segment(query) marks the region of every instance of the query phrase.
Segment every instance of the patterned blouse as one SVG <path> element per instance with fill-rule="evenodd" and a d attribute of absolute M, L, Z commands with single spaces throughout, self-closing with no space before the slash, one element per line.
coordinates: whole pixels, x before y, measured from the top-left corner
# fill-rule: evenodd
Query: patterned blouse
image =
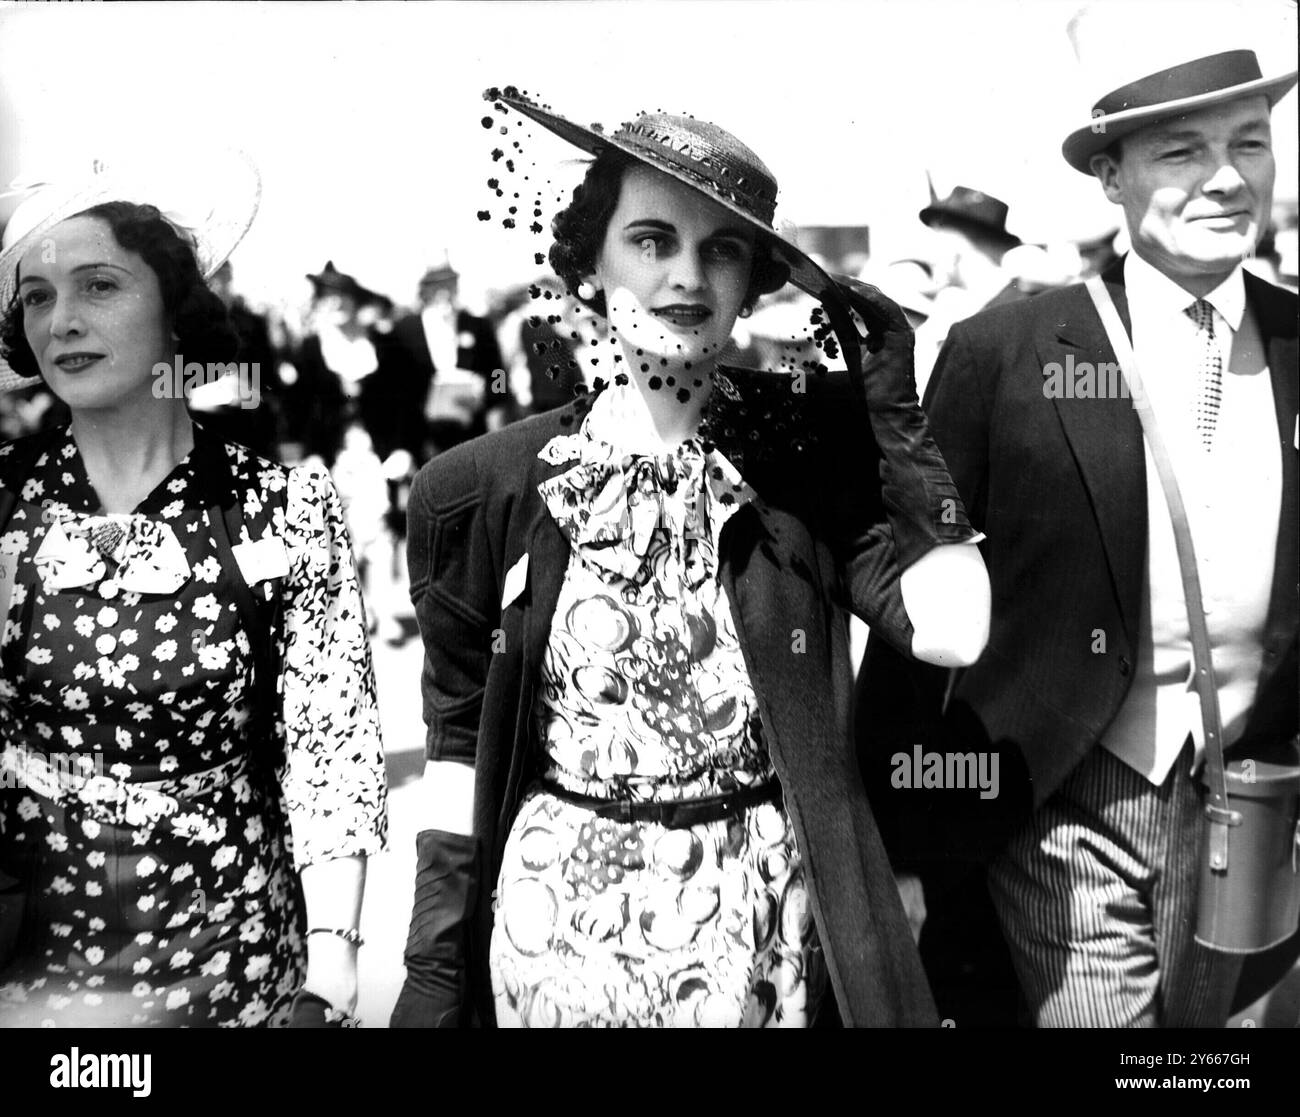
<path fill-rule="evenodd" d="M 692 437 L 673 450 L 633 450 L 638 401 L 631 386 L 603 391 L 578 433 L 553 439 L 540 453 L 543 460 L 572 467 L 541 486 L 540 493 L 572 547 L 542 666 L 536 717 L 545 781 L 587 797 L 655 800 L 694 799 L 765 782 L 775 777 L 762 738 L 758 709 L 719 572 L 718 547 L 724 524 L 753 494 L 729 460 Z M 764 803 L 717 822 L 673 829 L 650 823 L 620 824 L 599 819 L 585 808 L 539 789 L 526 800 L 512 829 L 500 878 L 491 959 L 498 1021 L 505 1025 L 798 1025 L 806 1022 L 821 986 L 821 967 L 792 830 L 780 804 Z"/>
<path fill-rule="evenodd" d="M 37 459 L 24 479 L 14 478 L 14 443 L 0 447 L 0 484 L 19 494 L 0 544 L 11 586 L 0 649 L 0 735 L 11 789 L 0 797 L 0 829 L 9 848 L 34 848 L 36 963 L 0 986 L 0 1009 L 34 1005 L 40 1022 L 205 1024 L 261 1022 L 302 977 L 301 915 L 290 870 L 334 858 L 378 853 L 387 841 L 386 785 L 375 686 L 363 609 L 339 498 L 324 471 L 276 466 L 232 444 L 224 447 L 242 503 L 243 539 L 232 541 L 246 583 L 265 598 L 280 577 L 283 612 L 277 637 L 281 702 L 274 741 L 261 740 L 252 730 L 251 646 L 208 524 L 206 491 L 192 451 L 130 515 L 104 515 L 69 429 Z M 65 770 L 81 764 L 114 787 L 143 785 L 177 797 L 178 811 L 128 801 L 124 816 L 97 802 L 51 799 L 31 777 L 57 760 Z M 112 1007 L 110 994 L 125 998 L 129 1013 Z"/>

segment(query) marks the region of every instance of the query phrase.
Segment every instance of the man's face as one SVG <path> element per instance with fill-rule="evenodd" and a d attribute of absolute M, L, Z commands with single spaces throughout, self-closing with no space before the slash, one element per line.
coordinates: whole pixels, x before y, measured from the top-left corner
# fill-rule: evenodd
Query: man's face
<path fill-rule="evenodd" d="M 1123 138 L 1118 163 L 1109 155 L 1095 156 L 1092 165 L 1109 200 L 1123 207 L 1131 239 L 1136 252 L 1174 281 L 1204 288 L 1206 282 L 1221 280 L 1239 261 L 1252 254 L 1271 209 L 1275 173 L 1267 99 L 1261 95 L 1232 101 L 1184 116 L 1155 122 Z"/>

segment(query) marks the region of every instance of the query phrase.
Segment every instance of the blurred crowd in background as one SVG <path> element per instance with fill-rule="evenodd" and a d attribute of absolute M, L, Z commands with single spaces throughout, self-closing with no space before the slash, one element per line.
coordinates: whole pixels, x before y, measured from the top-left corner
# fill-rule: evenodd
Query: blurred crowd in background
<path fill-rule="evenodd" d="M 524 281 L 473 293 L 466 307 L 455 263 L 445 255 L 430 264 L 413 292 L 381 293 L 330 261 L 306 275 L 312 295 L 252 303 L 239 294 L 238 277 L 227 263 L 212 280 L 240 337 L 240 366 L 189 390 L 195 417 L 265 457 L 293 465 L 313 458 L 329 469 L 344 500 L 375 638 L 397 645 L 413 634 L 396 619 L 405 605 L 405 505 L 413 475 L 433 456 L 476 435 L 560 405 L 591 386 L 597 348 L 605 340 L 604 321 L 566 291 L 549 270 Z M 958 185 L 941 198 L 931 185 L 929 202 L 917 212 L 913 252 L 883 260 L 871 254 L 872 226 L 816 226 L 798 231 L 799 241 L 831 272 L 875 283 L 904 309 L 915 331 L 917 391 L 921 396 L 949 327 L 991 305 L 1028 298 L 1101 272 L 1128 249 L 1118 222 L 1084 233 L 1085 239 L 1042 244 L 1022 242 L 1006 203 L 972 186 Z M 789 284 L 738 322 L 727 362 L 748 367 L 793 369 L 813 354 L 811 301 Z M 1271 226 L 1247 267 L 1271 282 L 1297 290 L 1297 205 L 1289 199 L 1276 205 Z M 10 439 L 67 421 L 63 407 L 43 386 L 0 394 L 0 439 Z"/>

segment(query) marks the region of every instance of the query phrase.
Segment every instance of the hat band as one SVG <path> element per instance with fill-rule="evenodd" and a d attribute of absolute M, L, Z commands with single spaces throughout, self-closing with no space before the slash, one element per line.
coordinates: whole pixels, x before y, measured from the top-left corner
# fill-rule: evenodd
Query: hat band
<path fill-rule="evenodd" d="M 1106 95 L 1094 105 L 1093 116 L 1109 116 L 1123 111 L 1147 108 L 1211 93 L 1262 79 L 1262 74 L 1255 53 L 1249 50 L 1235 50 L 1213 55 L 1177 66 L 1140 79 Z"/>
<path fill-rule="evenodd" d="M 637 122 L 623 126 L 612 138 L 656 161 L 670 165 L 675 169 L 684 172 L 710 190 L 721 195 L 771 227 L 775 212 L 776 183 L 762 176 L 751 186 L 752 170 L 734 166 L 701 143 L 700 138 L 678 134 Z"/>

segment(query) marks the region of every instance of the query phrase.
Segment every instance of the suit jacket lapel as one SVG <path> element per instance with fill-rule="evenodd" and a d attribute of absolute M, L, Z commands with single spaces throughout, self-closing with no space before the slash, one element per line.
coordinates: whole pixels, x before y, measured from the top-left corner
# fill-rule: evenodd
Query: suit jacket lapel
<path fill-rule="evenodd" d="M 1105 391 L 1110 378 L 1099 374 L 1094 381 L 1099 398 L 1056 398 L 1052 401 L 1087 491 L 1107 558 L 1114 590 L 1130 646 L 1137 640 L 1145 562 L 1147 511 L 1145 457 L 1140 423 L 1128 397 Z M 1085 289 L 1075 288 L 1075 308 L 1063 322 L 1047 324 L 1041 331 L 1037 348 L 1042 367 L 1055 362 L 1067 369 L 1082 363 L 1116 366 L 1117 358 Z M 1126 329 L 1132 332 L 1120 261 L 1103 276 Z"/>
<path fill-rule="evenodd" d="M 530 467 L 523 497 L 527 518 L 522 536 L 528 557 L 527 588 L 528 594 L 524 650 L 525 678 L 535 680 L 549 636 L 550 628 L 568 565 L 570 545 L 538 492 L 538 485 L 570 468 L 571 463 L 553 465 L 534 457 Z M 576 431 L 588 408 L 585 402 L 564 409 L 573 419 L 569 432 Z"/>
<path fill-rule="evenodd" d="M 1279 645 L 1293 636 L 1300 621 L 1300 595 L 1297 591 L 1296 572 L 1300 564 L 1300 546 L 1297 542 L 1297 525 L 1300 521 L 1300 494 L 1298 488 L 1296 434 L 1299 405 L 1296 370 L 1300 363 L 1294 310 L 1281 305 L 1266 284 L 1248 273 L 1245 277 L 1248 306 L 1254 315 L 1266 351 L 1275 407 L 1282 458 L 1282 496 L 1273 581 L 1266 627 L 1266 641 Z"/>

